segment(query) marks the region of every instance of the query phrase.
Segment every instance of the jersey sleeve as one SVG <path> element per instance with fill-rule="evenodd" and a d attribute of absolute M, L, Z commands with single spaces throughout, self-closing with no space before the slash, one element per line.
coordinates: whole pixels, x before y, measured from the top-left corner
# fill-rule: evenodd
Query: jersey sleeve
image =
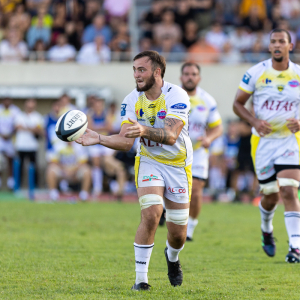
<path fill-rule="evenodd" d="M 171 92 L 172 93 L 166 96 L 169 98 L 167 102 L 166 100 L 167 113 L 166 118 L 175 118 L 180 120 L 183 121 L 184 125 L 188 123 L 188 119 L 190 107 L 190 103 L 189 98 L 187 94 L 184 90 L 179 87 L 172 87 L 172 89 L 167 93 Z"/>
<path fill-rule="evenodd" d="M 137 117 L 135 112 L 134 105 L 135 104 L 133 100 L 132 93 L 131 93 L 124 99 L 121 105 L 120 118 L 121 116 L 121 126 L 122 128 L 123 124 L 130 124 L 130 121 L 127 119 L 130 118 L 133 120 L 137 120 Z"/>
<path fill-rule="evenodd" d="M 249 94 L 251 94 L 254 92 L 256 80 L 255 79 L 255 75 L 257 70 L 257 66 L 255 66 L 251 68 L 244 74 L 242 79 L 239 85 L 239 89 Z"/>
<path fill-rule="evenodd" d="M 209 102 L 209 112 L 207 122 L 207 124 L 209 128 L 213 128 L 221 124 L 222 122 L 220 114 L 218 111 L 217 106 L 217 104 L 215 100 L 212 96 L 208 95 L 207 95 Z"/>

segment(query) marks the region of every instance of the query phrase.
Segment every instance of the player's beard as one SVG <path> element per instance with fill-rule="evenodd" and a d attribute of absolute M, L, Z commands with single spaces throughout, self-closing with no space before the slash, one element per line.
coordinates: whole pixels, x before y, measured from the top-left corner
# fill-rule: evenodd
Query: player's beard
<path fill-rule="evenodd" d="M 194 91 L 197 85 L 194 84 L 193 86 L 187 86 L 183 84 L 182 83 L 182 87 L 185 91 L 190 92 Z M 192 83 L 194 82 L 188 81 Z"/>
<path fill-rule="evenodd" d="M 278 58 L 273 57 L 276 62 L 282 62 L 283 60 L 283 56 Z"/>
<path fill-rule="evenodd" d="M 152 88 L 155 83 L 155 78 L 153 74 L 153 72 L 151 76 L 147 81 L 146 81 L 144 86 L 140 88 L 138 85 L 139 84 L 136 84 L 136 88 L 138 92 L 148 91 L 148 90 Z"/>

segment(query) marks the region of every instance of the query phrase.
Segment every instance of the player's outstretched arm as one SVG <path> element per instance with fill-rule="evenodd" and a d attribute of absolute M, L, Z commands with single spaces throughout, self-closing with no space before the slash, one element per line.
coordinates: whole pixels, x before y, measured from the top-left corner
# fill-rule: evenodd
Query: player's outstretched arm
<path fill-rule="evenodd" d="M 143 137 L 155 142 L 168 145 L 174 145 L 184 125 L 182 121 L 178 119 L 172 118 L 166 118 L 164 128 L 154 128 L 146 126 L 141 125 L 136 121 L 129 118 L 128 120 L 132 123 L 126 130 L 125 137 L 132 138 Z"/>
<path fill-rule="evenodd" d="M 129 138 L 125 137 L 126 129 L 132 124 L 124 124 L 121 128 L 121 130 L 119 134 L 108 136 L 101 135 L 96 132 L 89 129 L 87 129 L 84 135 L 76 141 L 78 143 L 83 145 L 84 146 L 89 146 L 99 144 L 112 149 L 122 151 L 129 151 L 132 147 L 134 143 L 135 138 Z"/>

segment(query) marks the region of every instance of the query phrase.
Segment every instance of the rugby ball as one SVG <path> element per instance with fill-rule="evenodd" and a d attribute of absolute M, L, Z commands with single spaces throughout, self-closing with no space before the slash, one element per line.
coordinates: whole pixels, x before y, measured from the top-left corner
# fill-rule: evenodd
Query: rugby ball
<path fill-rule="evenodd" d="M 88 123 L 87 120 L 87 116 L 82 112 L 78 110 L 70 110 L 61 116 L 58 120 L 56 124 L 55 130 L 57 137 L 63 141 L 68 142 L 74 141 L 81 137 L 83 135 L 87 128 Z"/>

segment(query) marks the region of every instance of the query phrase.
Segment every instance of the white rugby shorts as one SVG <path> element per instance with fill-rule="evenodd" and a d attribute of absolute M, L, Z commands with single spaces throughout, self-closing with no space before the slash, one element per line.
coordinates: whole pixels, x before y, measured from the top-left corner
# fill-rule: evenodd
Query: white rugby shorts
<path fill-rule="evenodd" d="M 0 152 L 4 153 L 7 157 L 13 158 L 15 155 L 15 148 L 13 143 L 12 140 L 7 140 L 0 138 Z"/>
<path fill-rule="evenodd" d="M 276 175 L 280 170 L 287 169 L 298 169 L 300 161 L 300 132 L 289 136 L 285 138 L 262 138 L 252 134 L 251 141 L 251 154 L 254 166 L 258 180 L 262 183 L 267 183 L 268 179 L 273 177 L 271 181 L 276 180 Z"/>
<path fill-rule="evenodd" d="M 168 165 L 163 164 L 147 158 L 143 157 L 136 156 L 135 161 L 135 177 L 136 187 L 164 186 L 165 188 L 164 197 L 174 202 L 179 203 L 187 203 L 190 201 L 192 182 L 192 178 L 191 165 L 184 167 L 175 167 Z"/>
<path fill-rule="evenodd" d="M 108 156 L 109 156 L 114 154 L 115 150 L 108 148 L 102 145 L 98 144 L 98 145 L 89 146 L 88 148 L 88 152 L 90 157 Z"/>
<path fill-rule="evenodd" d="M 209 154 L 208 150 L 203 147 L 201 147 L 193 152 L 192 174 L 192 176 L 196 178 L 205 180 L 208 178 L 209 160 Z"/>

